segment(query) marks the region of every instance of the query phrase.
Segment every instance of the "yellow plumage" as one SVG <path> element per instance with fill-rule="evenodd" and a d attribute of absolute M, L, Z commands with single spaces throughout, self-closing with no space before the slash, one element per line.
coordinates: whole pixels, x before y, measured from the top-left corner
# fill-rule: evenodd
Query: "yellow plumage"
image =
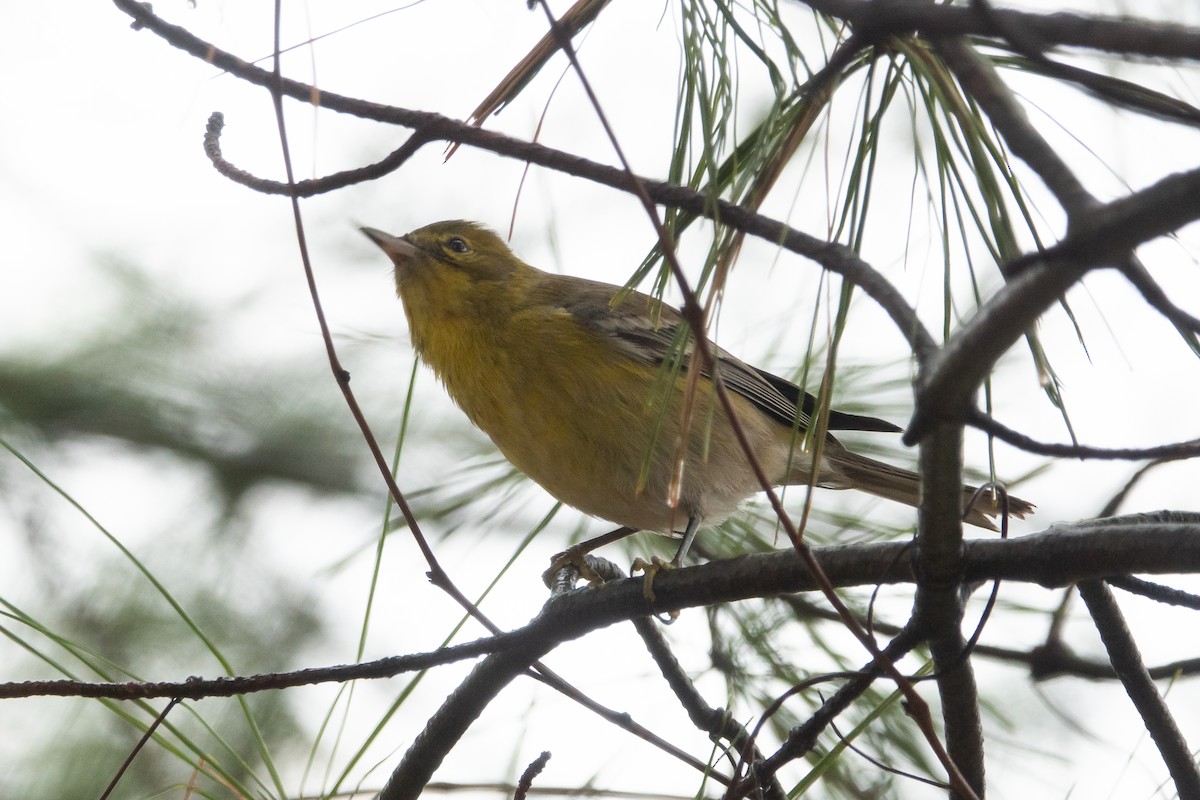
<path fill-rule="evenodd" d="M 705 374 L 698 380 L 685 457 L 679 461 L 688 350 L 683 351 L 681 369 L 671 370 L 671 359 L 680 357 L 678 312 L 651 297 L 607 284 L 543 272 L 521 262 L 498 236 L 473 222 L 447 221 L 427 226 L 400 238 L 367 227 L 362 230 L 394 261 L 396 283 L 417 352 L 439 377 L 452 398 L 513 464 L 557 498 L 583 512 L 632 528 L 668 533 L 722 521 L 746 498 L 761 489 Z M 814 400 L 783 379 L 747 365 L 715 346 L 720 374 L 730 390 L 737 416 L 763 468 L 777 485 L 809 483 L 811 456 L 799 448 Z M 859 489 L 913 506 L 918 502 L 919 482 L 916 474 L 849 452 L 832 435 L 826 437 L 818 487 Z M 897 427 L 878 419 L 832 412 L 829 429 L 896 431 Z M 987 507 L 969 511 L 967 521 L 987 527 L 998 509 Z M 1020 517 L 1033 509 L 1029 503 L 1010 497 L 1010 511 Z M 964 504 L 975 490 L 964 488 Z"/>

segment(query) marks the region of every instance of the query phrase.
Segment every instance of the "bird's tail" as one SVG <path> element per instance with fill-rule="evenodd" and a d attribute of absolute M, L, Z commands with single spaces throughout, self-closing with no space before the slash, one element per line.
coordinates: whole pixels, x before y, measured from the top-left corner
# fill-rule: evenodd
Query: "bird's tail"
<path fill-rule="evenodd" d="M 839 489 L 853 488 L 915 507 L 919 504 L 920 480 L 916 473 L 857 454 L 839 446 L 827 449 L 819 483 L 820 486 Z M 964 510 L 970 508 L 963 520 L 976 526 L 991 530 L 997 529 L 993 519 L 1002 514 L 1001 499 L 997 493 L 984 491 L 975 499 L 977 488 L 969 485 L 963 488 L 962 501 Z M 1008 514 L 1022 519 L 1034 510 L 1034 504 L 1009 494 L 1008 499 Z"/>

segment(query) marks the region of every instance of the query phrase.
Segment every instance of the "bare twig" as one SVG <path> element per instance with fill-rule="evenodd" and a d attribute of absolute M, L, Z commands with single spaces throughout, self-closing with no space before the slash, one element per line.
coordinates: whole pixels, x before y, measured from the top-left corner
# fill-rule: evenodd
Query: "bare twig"
<path fill-rule="evenodd" d="M 975 392 L 1001 355 L 1052 305 L 1093 268 L 1122 264 L 1136 247 L 1200 217 L 1200 169 L 1165 177 L 1151 186 L 1076 216 L 1066 238 L 1041 253 L 1030 254 L 1007 266 L 1010 281 L 948 342 L 931 365 L 921 370 L 916 393 L 916 408 L 903 440 L 912 445 L 928 435 L 939 421 L 964 421 L 969 417 Z"/>
<path fill-rule="evenodd" d="M 1200 798 L 1200 775 L 1189 748 L 1162 698 L 1147 673 L 1132 635 L 1111 592 L 1102 580 L 1081 581 L 1077 587 L 1097 627 L 1113 666 L 1161 755 L 1175 784 L 1177 794 L 1182 798 Z"/>
<path fill-rule="evenodd" d="M 513 800 L 525 800 L 531 790 L 533 780 L 543 771 L 551 756 L 550 751 L 543 751 L 534 761 L 529 764 L 523 772 L 513 793 Z"/>
<path fill-rule="evenodd" d="M 370 165 L 336 173 L 317 179 L 308 179 L 291 182 L 261 178 L 238 167 L 225 159 L 221 150 L 220 139 L 225 124 L 224 115 L 219 112 L 213 112 L 208 119 L 204 139 L 204 151 L 218 173 L 234 182 L 261 193 L 298 197 L 309 197 L 354 185 L 397 170 L 427 142 L 420 131 L 414 132 L 404 144 L 382 159 Z"/>
<path fill-rule="evenodd" d="M 1000 662 L 1027 665 L 1033 679 L 1039 681 L 1061 676 L 1103 680 L 1110 680 L 1117 677 L 1110 663 L 1078 655 L 1059 638 L 1052 637 L 1047 642 L 1030 650 L 1021 650 L 979 642 L 969 649 L 972 654 Z M 1153 679 L 1168 679 L 1200 674 L 1200 657 L 1164 663 L 1147 669 Z M 786 595 L 776 599 L 791 608 L 802 619 L 814 618 L 836 622 L 839 618 L 830 611 L 797 595 Z M 880 634 L 894 636 L 902 630 L 901 626 L 876 620 L 873 626 Z M 1109 584 L 1123 588 L 1126 578 L 1117 579 L 1107 578 Z"/>
<path fill-rule="evenodd" d="M 808 720 L 790 731 L 786 740 L 777 751 L 767 758 L 753 765 L 750 776 L 742 779 L 730 787 L 725 796 L 726 800 L 733 800 L 747 795 L 761 781 L 773 778 L 780 768 L 811 751 L 820 733 L 855 700 L 863 694 L 875 680 L 883 675 L 882 663 L 892 663 L 920 644 L 922 636 L 906 629 L 883 648 L 887 660 L 877 659 L 865 665 L 856 676 L 851 678 L 820 706 Z"/>
<path fill-rule="evenodd" d="M 1122 273 L 1141 294 L 1148 304 L 1171 322 L 1181 333 L 1190 335 L 1190 343 L 1195 346 L 1196 334 L 1200 333 L 1200 319 L 1182 309 L 1174 303 L 1137 257 L 1133 257 L 1119 267 Z"/>
<path fill-rule="evenodd" d="M 1200 595 L 1131 576 L 1115 576 L 1105 579 L 1109 585 L 1163 604 L 1173 605 L 1194 610 L 1200 610 Z"/>
<path fill-rule="evenodd" d="M 704 192 L 669 183 L 641 178 L 632 181 L 626 170 L 597 163 L 566 152 L 498 134 L 438 114 L 386 106 L 341 95 L 286 78 L 276 80 L 271 73 L 205 41 L 183 28 L 166 22 L 136 0 L 112 0 L 117 7 L 134 18 L 140 27 L 155 33 L 171 44 L 252 84 L 275 88 L 285 95 L 309 104 L 318 98 L 321 107 L 367 119 L 413 128 L 425 141 L 454 141 L 545 167 L 626 192 L 634 192 L 639 184 L 655 203 L 676 207 L 763 239 L 808 258 L 856 284 L 892 317 L 897 329 L 913 350 L 919 361 L 931 356 L 936 349 L 934 340 L 901 293 L 891 283 L 847 247 L 799 232 L 780 222 L 722 200 L 715 200 Z M 311 191 L 324 190 L 316 180 L 309 185 Z M 280 183 L 281 194 L 295 194 Z"/>
<path fill-rule="evenodd" d="M 1027 452 L 1058 457 L 1101 460 L 1140 460 L 1152 458 L 1162 461 L 1185 459 L 1200 456 L 1200 438 L 1186 441 L 1148 447 L 1130 448 L 1107 448 L 1073 444 L 1042 442 L 1018 431 L 988 416 L 980 409 L 971 409 L 966 418 L 967 424 Z"/>
<path fill-rule="evenodd" d="M 733 750 L 740 753 L 748 750 L 756 761 L 761 759 L 762 755 L 742 724 L 736 721 L 726 709 L 710 707 L 676 659 L 659 626 L 648 618 L 640 617 L 633 620 L 635 628 L 671 689 L 696 727 L 713 737 L 728 741 Z M 762 788 L 763 797 L 773 800 L 784 800 L 786 793 L 777 778 L 772 777 Z"/>
<path fill-rule="evenodd" d="M 157 730 L 177 704 L 181 702 L 180 698 L 172 698 L 146 729 L 135 745 L 128 754 L 124 761 L 100 796 L 99 800 L 108 800 L 117 785 L 128 769 L 132 762 L 154 735 Z"/>

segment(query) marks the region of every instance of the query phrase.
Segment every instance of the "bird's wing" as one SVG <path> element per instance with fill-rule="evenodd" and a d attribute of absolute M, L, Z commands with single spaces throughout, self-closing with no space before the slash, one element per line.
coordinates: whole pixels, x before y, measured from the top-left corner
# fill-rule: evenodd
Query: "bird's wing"
<path fill-rule="evenodd" d="M 629 292 L 614 304 L 615 286 L 591 282 L 585 290 L 576 294 L 564 307 L 580 325 L 607 338 L 620 350 L 632 357 L 656 365 L 679 362 L 680 369 L 687 370 L 695 344 L 685 337 L 686 326 L 677 310 L 640 292 Z M 807 428 L 816 407 L 815 397 L 785 379 L 748 365 L 710 341 L 721 377 L 726 386 L 784 425 Z M 901 428 L 880 419 L 831 410 L 828 423 L 829 430 L 850 430 L 898 432 Z M 711 370 L 706 368 L 703 374 L 711 376 Z"/>

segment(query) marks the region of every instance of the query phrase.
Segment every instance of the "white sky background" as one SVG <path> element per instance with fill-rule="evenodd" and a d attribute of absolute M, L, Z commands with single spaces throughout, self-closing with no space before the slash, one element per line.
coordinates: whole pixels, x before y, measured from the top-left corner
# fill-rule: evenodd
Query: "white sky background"
<path fill-rule="evenodd" d="M 101 258 L 128 260 L 204 309 L 239 309 L 220 324 L 212 353 L 234 366 L 290 358 L 311 359 L 315 391 L 334 393 L 302 277 L 287 200 L 255 194 L 216 175 L 200 150 L 205 120 L 214 109 L 226 114 L 225 156 L 258 176 L 283 177 L 270 97 L 173 49 L 104 2 L 0 4 L 0 101 L 0 348 L 47 353 L 104 323 L 115 299 Z M 328 317 L 383 444 L 394 429 L 412 354 L 386 261 L 354 228 L 363 223 L 401 233 L 440 218 L 466 217 L 506 230 L 523 165 L 465 148 L 446 164 L 433 144 L 394 176 L 303 202 L 308 237 Z M 545 31 L 544 19 L 520 3 L 430 1 L 295 51 L 284 64 L 290 76 L 338 92 L 463 118 Z M 1061 311 L 1049 314 L 1042 326 L 1081 440 L 1096 445 L 1136 445 L 1181 440 L 1199 435 L 1200 367 L 1167 325 L 1140 307 L 1115 275 L 1100 274 L 1070 296 L 1090 346 L 1088 362 Z M 618 3 L 602 17 L 581 48 L 584 62 L 635 169 L 656 177 L 670 147 L 677 62 L 673 12 L 658 4 Z M 1095 759 L 1095 770 L 1037 760 L 1018 769 L 1006 751 L 988 775 L 996 796 L 1102 793 L 1119 780 L 1119 796 L 1148 796 L 1163 775 L 1156 754 L 1144 743 L 1128 769 L 1122 764 L 1142 732 L 1116 685 L 1061 681 L 1039 687 L 1104 739 L 1091 749 L 1034 702 L 1023 712 L 1045 721 L 1018 729 L 1023 745 L 1038 751 L 1078 746 L 1066 758 Z M 521 196 L 513 247 L 532 264 L 614 282 L 624 281 L 654 239 L 635 200 L 577 180 L 533 170 Z M 1103 199 L 1121 192 L 1105 163 L 1134 187 L 1195 164 L 1196 132 L 1105 110 L 1077 94 L 1027 77 L 1013 84 L 1085 140 L 1095 157 L 1033 109 L 1030 115 Z M 324 568 L 371 540 L 377 507 L 321 503 L 297 509 L 291 497 L 268 502 L 250 561 L 283 562 L 310 579 L 324 614 L 349 618 L 344 637 L 301 666 L 349 659 L 365 589 L 368 557 L 330 579 Z M 719 325 L 720 343 L 753 361 L 773 348 L 769 366 L 783 371 L 803 356 L 810 306 L 789 322 L 794 297 L 816 286 L 813 264 L 757 245 L 748 248 L 731 280 Z M 151 551 L 197 487 L 186 478 L 99 447 L 94 454 L 38 462 L 128 544 Z M 404 140 L 406 133 L 287 102 L 289 131 L 298 178 L 320 175 L 377 160 Z M 625 772 L 613 766 L 649 751 L 572 710 L 567 724 L 590 729 L 585 743 L 562 735 L 563 717 L 530 717 L 521 764 L 548 747 L 556 753 L 543 779 L 547 785 L 574 785 L 597 769 L 614 789 Z M 897 156 L 898 214 L 876 214 L 866 258 L 936 313 L 941 290 L 935 230 L 916 223 L 904 254 L 911 162 Z M 450 601 L 423 583 L 424 566 L 403 537 L 394 537 L 382 607 L 419 608 L 430 629 L 393 638 L 378 619 L 369 656 L 432 648 L 457 615 Z M 642 659 L 606 658 L 595 675 L 596 653 L 638 652 L 627 631 L 609 631 L 566 648 L 549 662 L 617 708 L 661 694 Z M 1019 489 L 1040 507 L 1021 532 L 1094 514 L 1135 468 L 1127 464 L 1062 464 Z M 157 12 L 245 58 L 271 52 L 271 4 L 201 1 L 198 8 L 161 0 Z M 516 733 L 503 727 L 535 693 L 539 708 L 559 708 L 557 699 L 518 683 L 484 717 L 439 774 L 445 779 L 494 779 L 502 775 Z M 999 417 L 1042 439 L 1067 440 L 1058 416 L 1037 390 L 1027 352 L 1016 349 L 998 385 Z M 488 607 L 505 627 L 522 624 L 543 601 L 537 576 L 576 518 L 568 515 L 524 555 Z M 603 161 L 614 159 L 572 76 L 566 77 L 551 106 L 541 141 Z M 904 344 L 887 320 L 861 297 L 843 350 L 846 363 L 884 364 L 888 380 L 906 377 Z M 1200 297 L 1195 225 L 1177 242 L 1159 241 L 1141 255 L 1179 303 Z M 392 8 L 371 2 L 286 4 L 284 42 L 296 42 Z M 479 590 L 512 543 L 493 537 L 476 546 L 461 535 L 439 545 L 439 553 L 470 595 Z M 1194 509 L 1195 466 L 1169 465 L 1134 492 L 1124 510 Z M 556 59 L 518 101 L 488 126 L 529 138 L 563 62 Z M 462 670 L 440 671 L 391 730 L 390 745 L 403 746 Z M 1124 65 L 1119 73 L 1200 104 L 1196 72 Z M 421 374 L 414 436 L 445 418 L 463 426 L 426 372 Z M 0 560 L 0 593 L 36 611 L 40 592 L 27 565 Z M 798 195 L 792 224 L 821 236 L 831 187 L 816 186 Z M 88 525 L 65 511 L 53 536 L 81 555 L 106 547 Z M 430 485 L 455 457 L 433 449 L 400 482 L 405 490 Z M 1194 746 L 1200 739 L 1196 693 L 1184 682 L 1172 698 Z M 1143 637 L 1149 662 L 1196 655 L 1191 642 Z M 21 719 L 34 707 L 55 715 L 78 700 L 4 703 L 0 720 Z M 1031 693 L 1020 673 L 985 667 L 980 675 L 1024 699 Z M 1000 447 L 1000 474 L 1020 475 L 1038 462 Z M 668 764 L 660 788 L 690 791 L 694 776 Z M 550 503 L 531 491 L 513 519 L 537 519 Z M 642 720 L 686 725 L 669 706 L 634 714 Z M 490 762 L 472 744 L 490 736 L 505 744 Z M 21 535 L 14 519 L 0 518 L 0 545 Z M 972 437 L 968 461 L 986 466 L 982 437 Z M 386 703 L 399 681 L 362 690 Z M 830 506 L 866 507 L 862 497 L 825 497 Z M 907 134 L 896 124 L 889 145 L 905 155 Z M 698 271 L 705 243 L 683 243 Z M 669 631 L 682 643 L 697 614 Z M 839 171 L 843 154 L 833 142 L 825 157 Z M 168 535 L 203 537 L 202 523 Z M 1163 3 L 1173 22 L 1181 20 L 1181 4 Z M 0 746 L 0 759 L 18 756 L 13 744 Z M 855 98 L 848 92 L 839 101 L 847 115 Z M 903 424 L 906 407 L 888 416 Z"/>

